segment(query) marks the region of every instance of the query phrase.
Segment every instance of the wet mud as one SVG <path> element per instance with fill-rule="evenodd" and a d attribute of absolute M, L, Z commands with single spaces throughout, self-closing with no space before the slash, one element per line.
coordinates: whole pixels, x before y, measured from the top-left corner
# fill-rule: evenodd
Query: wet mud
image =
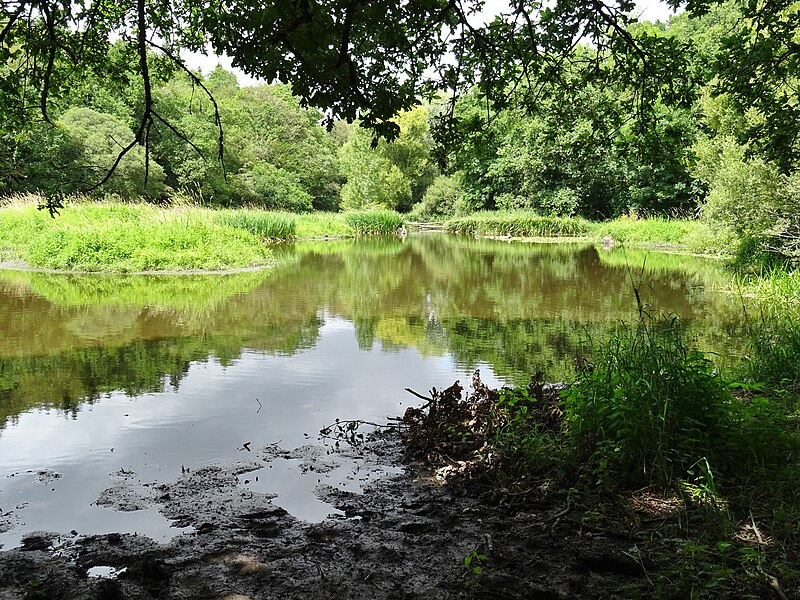
<path fill-rule="evenodd" d="M 257 450 L 240 463 L 188 472 L 172 483 L 141 483 L 125 478 L 100 494 L 97 502 L 115 511 L 156 507 L 177 526 L 191 529 L 163 545 L 140 535 L 115 533 L 96 536 L 39 532 L 27 535 L 21 547 L 0 552 L 0 599 L 64 598 L 69 599 L 244 599 L 513 598 L 624 598 L 626 585 L 641 579 L 648 560 L 627 535 L 587 530 L 563 503 L 543 501 L 524 510 L 499 507 L 437 483 L 420 466 L 406 465 L 403 471 L 365 483 L 362 494 L 320 484 L 316 495 L 343 513 L 314 524 L 298 520 L 274 503 L 274 496 L 250 490 L 245 482 L 272 460 L 299 456 L 271 446 Z M 396 467 L 404 462 L 399 434 L 390 432 L 374 437 L 357 449 L 344 448 L 368 472 Z M 334 464 L 325 447 L 306 447 L 301 453 L 307 470 L 323 472 Z M 0 525 L 13 522 L 13 515 L 2 515 Z"/>

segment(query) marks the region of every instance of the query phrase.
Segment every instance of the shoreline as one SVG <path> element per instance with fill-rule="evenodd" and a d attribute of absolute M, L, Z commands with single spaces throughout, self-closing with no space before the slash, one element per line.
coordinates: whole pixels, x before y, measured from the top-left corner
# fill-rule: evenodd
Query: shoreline
<path fill-rule="evenodd" d="M 225 275 L 238 273 L 253 272 L 274 268 L 274 264 L 253 266 L 219 270 L 203 270 L 199 269 L 179 270 L 139 271 L 115 271 L 111 270 L 95 271 L 65 270 L 33 267 L 22 261 L 1 260 L 0 263 L 0 270 L 9 270 L 53 274 L 111 275 Z"/>
<path fill-rule="evenodd" d="M 268 494 L 243 493 L 239 482 L 253 467 L 245 463 L 197 470 L 171 483 L 151 486 L 149 502 L 178 525 L 195 528 L 163 545 L 136 533 L 114 533 L 64 538 L 44 532 L 28 533 L 21 548 L 0 550 L 0 590 L 21 598 L 32 589 L 42 592 L 40 597 L 86 600 L 98 598 L 224 598 L 232 600 L 279 598 L 345 598 L 356 600 L 423 598 L 518 598 L 608 598 L 644 577 L 643 567 L 625 554 L 632 541 L 621 532 L 615 535 L 581 531 L 580 517 L 564 508 L 565 497 L 559 493 L 523 510 L 511 510 L 462 494 L 434 481 L 420 465 L 406 465 L 404 474 L 389 475 L 365 486 L 362 495 L 322 485 L 317 495 L 345 514 L 316 523 L 301 522 L 273 504 Z M 363 447 L 342 449 L 367 465 L 403 466 L 401 437 L 395 432 L 373 436 Z M 467 568 L 466 557 L 484 565 L 478 572 Z M 264 460 L 269 449 L 264 447 L 252 458 Z"/>

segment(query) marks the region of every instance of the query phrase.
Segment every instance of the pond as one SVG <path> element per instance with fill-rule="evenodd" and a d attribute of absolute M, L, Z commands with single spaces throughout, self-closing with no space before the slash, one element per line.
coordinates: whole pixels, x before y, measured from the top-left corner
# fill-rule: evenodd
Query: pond
<path fill-rule="evenodd" d="M 319 430 L 339 418 L 384 422 L 417 401 L 404 388 L 426 393 L 430 388 L 468 381 L 476 368 L 488 385 L 523 384 L 539 369 L 552 381 L 570 378 L 588 339 L 601 340 L 612 327 L 637 317 L 634 285 L 650 313 L 678 314 L 700 348 L 726 355 L 738 346 L 742 320 L 741 301 L 720 291 L 728 279 L 718 263 L 697 258 L 621 249 L 610 252 L 592 246 L 506 243 L 433 234 L 387 239 L 298 243 L 277 247 L 278 268 L 226 275 L 146 276 L 76 275 L 0 270 L 0 546 L 14 548 L 27 532 L 42 530 L 68 535 L 134 531 L 164 542 L 182 531 L 150 506 L 105 501 L 110 491 L 131 479 L 149 487 L 205 466 L 243 459 L 254 448 L 306 449 L 265 466 L 247 481 L 250 490 L 276 495 L 274 502 L 302 520 L 319 521 L 334 510 L 314 496 L 315 485 L 326 483 L 357 489 L 361 482 L 381 473 L 358 473 L 358 466 L 340 460 L 324 474 L 306 471 L 301 452 L 314 452 Z"/>

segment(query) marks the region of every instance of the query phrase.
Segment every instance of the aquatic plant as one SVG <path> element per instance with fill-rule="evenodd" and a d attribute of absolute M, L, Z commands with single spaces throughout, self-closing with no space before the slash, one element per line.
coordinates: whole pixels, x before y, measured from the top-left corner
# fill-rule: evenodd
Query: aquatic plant
<path fill-rule="evenodd" d="M 366 210 L 364 211 L 356 211 L 346 212 L 344 215 L 345 222 L 350 226 L 356 235 L 372 235 L 379 234 L 388 235 L 395 234 L 400 227 L 404 224 L 404 218 L 398 213 L 394 211 L 384 210 Z"/>
<path fill-rule="evenodd" d="M 447 220 L 443 226 L 447 232 L 469 235 L 503 235 L 515 237 L 544 237 L 567 236 L 582 236 L 588 234 L 590 230 L 589 222 L 581 218 L 541 216 L 535 213 L 523 211 L 514 211 L 502 212 L 497 211 L 475 213 L 471 215 Z"/>
<path fill-rule="evenodd" d="M 298 216 L 287 212 L 277 212 L 254 209 L 225 209 L 213 212 L 214 217 L 219 223 L 247 231 L 263 239 L 289 239 L 296 235 Z"/>

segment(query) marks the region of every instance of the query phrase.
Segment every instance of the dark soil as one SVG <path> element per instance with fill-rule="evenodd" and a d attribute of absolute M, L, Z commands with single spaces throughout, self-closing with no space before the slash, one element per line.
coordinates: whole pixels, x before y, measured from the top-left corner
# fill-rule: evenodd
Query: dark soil
<path fill-rule="evenodd" d="M 0 552 L 0 598 L 131 599 L 171 598 L 184 599 L 218 598 L 232 600 L 279 598 L 327 599 L 440 598 L 627 598 L 626 585 L 642 581 L 645 569 L 652 567 L 635 539 L 623 530 L 590 526 L 561 493 L 520 511 L 455 493 L 452 488 L 435 482 L 423 468 L 408 465 L 406 472 L 368 484 L 362 495 L 326 487 L 319 490 L 319 496 L 346 514 L 314 525 L 299 521 L 272 503 L 269 496 L 244 490 L 239 483 L 243 474 L 264 466 L 262 460 L 276 449 L 270 446 L 254 454 L 257 461 L 188 473 L 172 484 L 110 489 L 101 494 L 106 504 L 121 509 L 155 505 L 179 526 L 192 526 L 195 531 L 162 545 L 140 535 L 122 534 L 68 538 L 43 532 L 29 535 L 21 548 Z M 396 432 L 373 437 L 357 450 L 345 449 L 366 462 L 395 466 L 402 461 L 402 445 Z M 100 578 L 88 575 L 114 567 L 117 576 Z"/>

